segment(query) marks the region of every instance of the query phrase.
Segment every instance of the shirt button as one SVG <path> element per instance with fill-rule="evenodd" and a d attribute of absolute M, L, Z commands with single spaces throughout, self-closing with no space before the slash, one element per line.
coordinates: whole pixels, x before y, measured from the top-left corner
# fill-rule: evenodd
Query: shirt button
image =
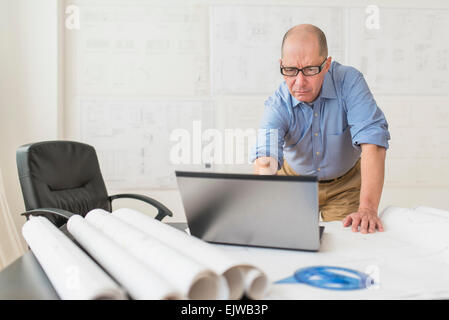
<path fill-rule="evenodd" d="M 313 134 L 316 136 L 318 136 L 318 133 Z"/>
<path fill-rule="evenodd" d="M 316 152 L 316 155 L 319 155 L 319 152 Z"/>
<path fill-rule="evenodd" d="M 319 171 L 320 171 L 320 168 L 316 169 Z"/>
<path fill-rule="evenodd" d="M 314 116 L 317 117 L 318 115 L 318 113 L 315 113 Z"/>

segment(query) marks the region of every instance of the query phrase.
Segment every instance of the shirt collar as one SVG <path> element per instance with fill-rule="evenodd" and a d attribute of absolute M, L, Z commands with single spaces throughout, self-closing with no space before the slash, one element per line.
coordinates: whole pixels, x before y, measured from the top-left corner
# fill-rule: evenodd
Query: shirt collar
<path fill-rule="evenodd" d="M 298 106 L 300 102 L 300 101 L 296 99 L 293 95 L 291 95 L 292 105 L 294 107 Z"/>
<path fill-rule="evenodd" d="M 321 97 L 331 99 L 336 99 L 337 97 L 335 87 L 331 74 L 330 69 L 325 76 L 323 83 L 322 88 L 320 95 Z"/>

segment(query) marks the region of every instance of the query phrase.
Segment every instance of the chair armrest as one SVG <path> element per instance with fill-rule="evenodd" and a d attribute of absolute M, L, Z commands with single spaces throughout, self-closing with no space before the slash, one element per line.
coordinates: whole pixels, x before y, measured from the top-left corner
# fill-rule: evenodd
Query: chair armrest
<path fill-rule="evenodd" d="M 156 200 L 147 196 L 136 194 L 116 194 L 118 195 L 109 196 L 108 198 L 111 203 L 113 199 L 123 198 L 127 198 L 139 200 L 147 203 L 152 205 L 153 206 L 158 209 L 158 213 L 155 219 L 160 220 L 162 220 L 165 216 L 169 216 L 172 217 L 173 213 L 166 207 L 163 204 Z"/>
<path fill-rule="evenodd" d="M 74 213 L 61 209 L 57 208 L 38 208 L 40 209 L 35 209 L 27 211 L 21 214 L 21 215 L 26 216 L 27 221 L 28 220 L 30 215 L 37 216 L 41 216 L 39 215 L 45 216 L 49 216 L 53 218 L 56 218 L 61 217 L 67 220 L 71 217 Z M 50 219 L 48 220 L 54 221 L 54 219 Z"/>

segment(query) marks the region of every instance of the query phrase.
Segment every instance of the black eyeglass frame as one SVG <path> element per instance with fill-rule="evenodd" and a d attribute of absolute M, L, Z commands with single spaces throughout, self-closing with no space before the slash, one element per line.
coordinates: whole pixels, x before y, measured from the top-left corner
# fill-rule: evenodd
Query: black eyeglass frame
<path fill-rule="evenodd" d="M 284 67 L 281 63 L 280 70 L 280 71 L 283 76 L 290 77 L 294 77 L 298 75 L 300 71 L 305 76 L 313 76 L 318 74 L 322 71 L 323 67 L 326 62 L 328 58 L 326 58 L 321 65 L 317 66 L 308 66 L 304 67 L 301 69 L 294 67 Z M 318 72 L 314 74 L 310 75 L 306 75 L 303 70 L 307 68 L 318 68 Z M 286 68 L 294 69 L 297 72 L 293 75 L 286 75 L 283 73 L 283 69 Z"/>

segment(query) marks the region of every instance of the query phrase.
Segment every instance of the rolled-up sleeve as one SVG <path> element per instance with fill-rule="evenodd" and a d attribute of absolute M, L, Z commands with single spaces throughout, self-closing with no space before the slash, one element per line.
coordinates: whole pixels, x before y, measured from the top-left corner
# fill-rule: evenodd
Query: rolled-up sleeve
<path fill-rule="evenodd" d="M 257 138 L 256 145 L 252 148 L 249 161 L 254 162 L 257 158 L 267 156 L 275 158 L 278 162 L 278 170 L 283 166 L 283 152 L 284 138 L 288 128 L 288 119 L 285 112 L 281 109 L 285 107 L 282 100 L 279 96 L 275 95 L 268 98 L 265 102 L 265 108 L 260 127 L 257 133 Z"/>
<path fill-rule="evenodd" d="M 365 143 L 377 145 L 389 149 L 388 141 L 390 138 L 390 134 L 388 130 L 388 124 L 384 114 L 378 106 L 363 76 L 364 75 L 353 68 L 345 77 L 345 81 L 343 87 L 344 99 L 347 110 L 347 117 L 350 128 L 353 146 L 360 150 L 360 145 Z"/>

